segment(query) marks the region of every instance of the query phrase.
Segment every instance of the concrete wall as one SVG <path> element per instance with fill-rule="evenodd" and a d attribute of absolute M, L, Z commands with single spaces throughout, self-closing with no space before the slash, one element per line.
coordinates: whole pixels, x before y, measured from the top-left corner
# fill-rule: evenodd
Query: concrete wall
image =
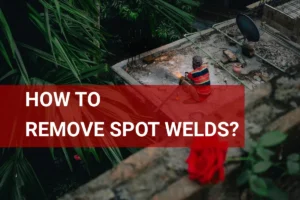
<path fill-rule="evenodd" d="M 295 23 L 294 34 L 296 35 L 297 41 L 299 44 L 300 42 L 300 18 L 297 18 Z"/>
<path fill-rule="evenodd" d="M 290 17 L 284 13 L 266 4 L 264 7 L 264 14 L 262 20 L 266 22 L 266 23 L 279 31 L 283 34 L 290 38 L 293 37 L 298 40 L 296 42 L 300 43 L 300 29 L 299 27 L 300 23 L 300 19 L 294 19 Z"/>

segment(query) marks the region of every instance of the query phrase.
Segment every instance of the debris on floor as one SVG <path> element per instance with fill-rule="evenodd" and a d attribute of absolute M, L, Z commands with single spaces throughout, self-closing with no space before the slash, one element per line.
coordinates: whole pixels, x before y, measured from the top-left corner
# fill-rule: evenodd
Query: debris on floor
<path fill-rule="evenodd" d="M 240 74 L 242 69 L 242 65 L 239 63 L 235 63 L 231 66 L 233 67 L 233 71 L 237 74 Z"/>
<path fill-rule="evenodd" d="M 259 85 L 268 81 L 279 74 L 280 71 L 268 63 L 269 62 L 280 68 L 289 69 L 293 66 L 300 65 L 300 58 L 294 52 L 278 43 L 275 38 L 263 32 L 259 42 L 253 43 L 246 43 L 242 47 L 232 44 L 227 37 L 216 31 L 212 30 L 203 34 L 197 39 L 195 44 L 191 43 L 187 45 L 175 47 L 159 55 L 153 54 L 137 61 L 137 67 L 129 67 L 128 74 L 142 84 L 172 84 L 170 85 L 178 84 L 178 80 L 174 79 L 172 75 L 177 74 L 183 74 L 192 70 L 192 57 L 196 55 L 202 56 L 202 58 L 206 58 L 210 75 L 211 84 L 219 85 L 224 84 L 234 85 L 241 84 L 240 79 L 249 88 L 254 89 Z M 241 44 L 244 39 L 234 22 L 220 29 L 231 36 Z M 212 56 L 214 60 L 209 57 L 199 49 L 204 50 Z M 220 61 L 224 66 L 219 66 L 215 61 Z M 227 72 L 232 72 L 239 80 L 235 78 Z M 254 53 L 260 55 L 263 59 L 254 55 Z M 262 60 L 266 59 L 268 62 Z"/>
<path fill-rule="evenodd" d="M 234 62 L 237 61 L 237 58 L 235 54 L 231 51 L 227 49 L 228 50 L 224 50 L 223 52 L 226 57 L 227 57 L 230 62 Z"/>
<path fill-rule="evenodd" d="M 275 41 L 267 41 L 263 39 L 258 43 L 256 45 L 256 51 L 266 59 L 270 61 L 277 66 L 283 69 L 286 69 L 295 65 L 299 63 L 299 56 L 298 56 L 292 51 L 282 46 Z"/>
<path fill-rule="evenodd" d="M 241 63 L 242 67 L 245 67 L 247 64 L 246 60 L 245 60 L 241 54 L 237 54 L 236 57 L 237 55 L 237 60 Z"/>
<path fill-rule="evenodd" d="M 230 62 L 228 58 L 224 56 L 221 58 L 221 62 L 224 64 L 226 64 Z"/>
<path fill-rule="evenodd" d="M 158 57 L 154 60 L 157 62 L 168 61 L 172 58 L 171 57 L 167 55 L 163 55 Z"/>
<path fill-rule="evenodd" d="M 150 64 L 154 62 L 155 61 L 155 57 L 152 55 L 148 55 L 150 56 L 147 56 L 143 58 L 143 62 L 147 63 L 145 64 Z"/>

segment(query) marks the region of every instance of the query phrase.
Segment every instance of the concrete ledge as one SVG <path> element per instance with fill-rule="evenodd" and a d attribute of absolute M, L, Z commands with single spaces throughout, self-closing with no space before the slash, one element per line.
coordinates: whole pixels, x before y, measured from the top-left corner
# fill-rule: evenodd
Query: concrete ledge
<path fill-rule="evenodd" d="M 189 154 L 188 149 L 184 148 L 146 148 L 126 159 L 116 167 L 79 188 L 74 192 L 66 195 L 59 200 L 112 200 L 120 198 L 126 200 L 145 200 L 149 199 L 156 200 L 162 200 L 169 199 L 176 200 L 193 199 L 201 194 L 208 187 L 204 187 L 195 182 L 189 180 L 186 174 L 186 167 L 185 160 Z M 238 149 L 230 149 L 227 156 L 237 156 L 241 154 Z M 226 173 L 229 174 L 239 165 L 234 165 L 226 166 Z"/>
<path fill-rule="evenodd" d="M 235 184 L 237 164 L 233 164 L 226 166 L 226 175 L 227 177 L 225 182 L 211 187 L 204 187 L 195 182 L 189 180 L 187 176 L 187 166 L 185 161 L 189 153 L 189 148 L 145 148 L 123 161 L 119 165 L 79 188 L 75 191 L 68 194 L 61 198 L 61 200 L 113 200 L 117 199 L 132 200 L 163 200 L 167 199 L 178 200 L 199 200 L 210 199 L 219 200 L 226 199 L 233 200 L 238 199 L 239 193 Z M 275 97 L 270 95 L 272 91 L 284 90 L 285 86 L 274 88 L 267 84 L 248 94 L 247 109 L 246 138 L 252 134 L 263 134 L 267 129 L 274 130 L 279 130 L 287 132 L 300 123 L 300 117 L 299 108 L 293 109 L 287 108 L 281 112 L 278 112 L 272 103 L 268 104 Z M 229 148 L 227 157 L 237 157 L 241 155 L 240 149 Z M 285 84 L 293 84 L 289 79 Z M 292 89 L 291 94 L 297 95 Z"/>
<path fill-rule="evenodd" d="M 261 1 L 258 1 L 247 6 L 245 7 L 250 10 L 251 10 L 260 6 L 263 4 L 265 4 L 273 0 L 266 0 L 262 3 Z"/>
<path fill-rule="evenodd" d="M 203 35 L 207 35 L 216 31 L 212 28 L 211 28 L 209 29 L 194 33 L 191 33 L 191 35 L 187 37 L 189 39 L 183 38 L 181 39 L 160 47 L 144 53 L 139 56 L 141 59 L 148 56 L 156 54 L 159 54 L 169 50 L 177 48 L 181 46 L 188 46 L 193 44 L 188 40 L 194 41 L 198 39 Z M 133 85 L 138 85 L 142 84 L 140 83 L 126 72 L 123 68 L 127 65 L 127 60 L 124 60 L 112 66 L 112 70 L 125 80 L 128 84 Z M 217 27 L 220 28 L 226 27 L 231 25 L 235 23 L 235 19 L 233 19 L 217 24 Z M 136 58 L 134 57 L 130 59 L 136 60 Z"/>
<path fill-rule="evenodd" d="M 248 110 L 252 109 L 255 105 L 261 101 L 266 98 L 269 98 L 272 91 L 272 87 L 270 83 L 266 83 L 262 85 L 259 87 L 255 89 L 257 90 L 252 91 L 248 91 L 246 92 L 245 101 L 245 106 L 247 109 Z"/>
<path fill-rule="evenodd" d="M 97 193 L 98 191 L 112 188 L 124 182 L 137 176 L 143 170 L 148 167 L 152 167 L 156 160 L 160 158 L 166 154 L 166 149 L 160 148 L 146 148 L 133 155 L 126 159 L 112 170 L 108 171 L 95 179 L 91 181 L 87 184 L 79 188 L 71 194 L 67 194 L 62 200 L 75 199 L 79 196 L 83 197 L 87 195 L 88 197 L 92 194 Z"/>
<path fill-rule="evenodd" d="M 266 130 L 271 131 L 278 130 L 276 131 L 286 132 L 297 125 L 300 124 L 300 108 L 298 108 L 296 109 L 291 111 L 285 115 L 279 118 L 278 119 L 268 126 Z"/>
<path fill-rule="evenodd" d="M 282 33 L 290 38 L 293 37 L 297 39 L 297 43 L 299 43 L 299 32 L 298 27 L 299 23 L 299 19 L 293 17 L 288 15 L 282 11 L 267 4 L 265 4 L 264 7 L 264 11 L 263 20 L 267 22 L 267 24 L 268 24 L 278 30 Z"/>
<path fill-rule="evenodd" d="M 111 200 L 117 199 L 132 200 L 145 200 L 149 199 L 156 200 L 165 200 L 169 199 L 176 200 L 183 200 L 196 199 L 209 188 L 215 191 L 215 190 L 220 191 L 221 185 L 228 184 L 227 182 L 213 186 L 213 188 L 202 186 L 195 182 L 189 180 L 185 170 L 186 169 L 185 160 L 188 154 L 188 149 L 174 148 L 146 148 L 125 160 L 115 168 L 109 171 L 83 186 L 78 189 L 74 192 L 66 195 L 59 200 Z M 236 164 L 232 164 L 226 167 L 226 174 L 228 175 L 239 166 Z M 239 151 L 236 149 L 230 149 L 227 156 L 240 155 Z"/>
<path fill-rule="evenodd" d="M 174 200 L 199 200 L 199 197 L 203 196 L 209 190 L 219 191 L 219 194 L 223 192 L 220 191 L 220 186 L 223 185 L 227 184 L 227 182 L 212 186 L 203 186 L 195 182 L 191 181 L 188 177 L 189 176 L 184 176 L 179 180 L 172 184 L 163 191 L 155 195 L 150 199 L 153 200 L 169 200 L 167 199 Z M 235 164 L 226 167 L 226 174 L 228 175 L 232 173 L 239 165 Z"/>
<path fill-rule="evenodd" d="M 177 200 L 182 200 L 187 199 L 202 190 L 203 186 L 200 185 L 195 182 L 191 182 L 187 176 L 185 176 L 178 181 L 169 186 L 167 189 L 157 194 L 152 197 L 152 200 L 164 200 L 168 199 Z"/>

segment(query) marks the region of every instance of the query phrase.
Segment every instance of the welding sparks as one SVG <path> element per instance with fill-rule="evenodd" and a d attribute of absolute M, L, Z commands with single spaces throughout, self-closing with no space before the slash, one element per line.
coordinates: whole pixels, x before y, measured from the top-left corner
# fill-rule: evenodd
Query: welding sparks
<path fill-rule="evenodd" d="M 181 78 L 182 76 L 183 75 L 179 72 L 173 72 L 173 75 L 177 77 L 177 78 Z"/>

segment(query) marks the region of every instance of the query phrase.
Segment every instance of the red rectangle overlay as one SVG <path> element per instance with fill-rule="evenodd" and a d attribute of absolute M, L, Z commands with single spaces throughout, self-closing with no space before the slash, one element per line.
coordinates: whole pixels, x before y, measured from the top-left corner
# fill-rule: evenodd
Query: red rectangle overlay
<path fill-rule="evenodd" d="M 0 101 L 1 113 L 0 118 L 1 130 L 0 147 L 146 147 L 150 146 L 157 147 L 188 147 L 194 138 L 203 139 L 209 145 L 214 145 L 214 141 L 210 143 L 209 138 L 216 137 L 220 140 L 225 141 L 232 147 L 244 147 L 244 86 L 212 86 L 212 92 L 208 97 L 200 98 L 196 101 L 192 98 L 192 87 L 172 85 L 156 86 L 140 86 L 68 85 L 59 86 L 0 86 L 1 97 Z"/>

